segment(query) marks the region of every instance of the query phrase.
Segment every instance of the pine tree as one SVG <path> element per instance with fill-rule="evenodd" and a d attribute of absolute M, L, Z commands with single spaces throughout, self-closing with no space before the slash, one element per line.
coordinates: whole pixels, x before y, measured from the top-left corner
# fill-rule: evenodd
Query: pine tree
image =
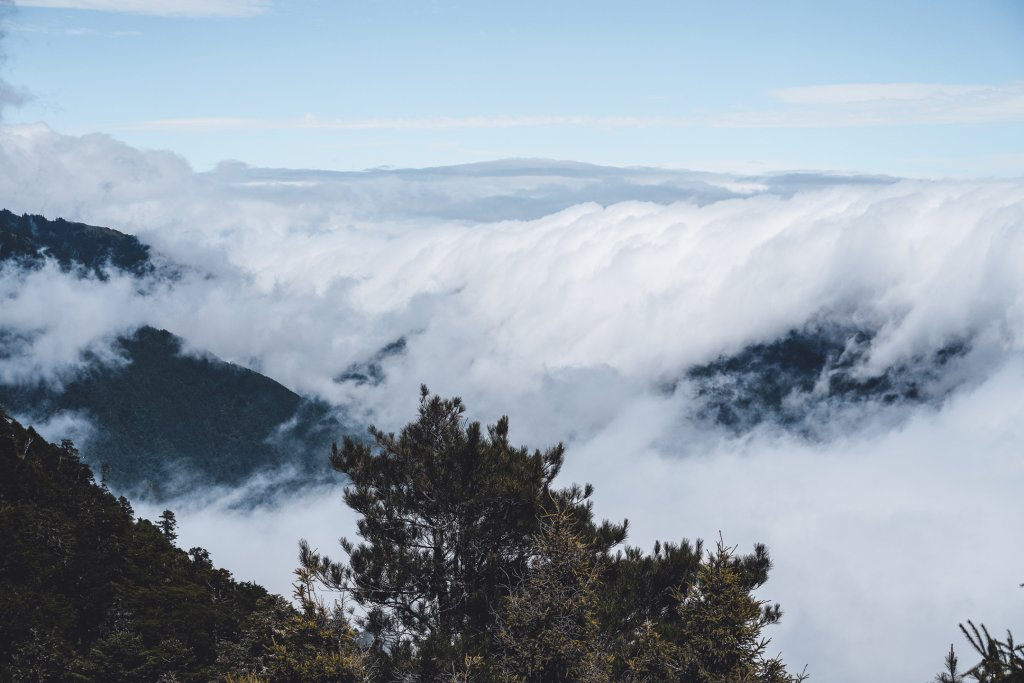
<path fill-rule="evenodd" d="M 346 438 L 341 448 L 332 447 L 331 466 L 350 477 L 344 495 L 345 503 L 359 514 L 358 532 L 363 542 L 341 541 L 348 563 L 334 563 L 302 544 L 302 564 L 330 588 L 349 591 L 367 613 L 360 625 L 373 637 L 378 658 L 390 666 L 414 670 L 424 679 L 432 680 L 468 657 L 485 656 L 494 648 L 494 614 L 510 591 L 510 577 L 524 575 L 543 516 L 555 502 L 563 504 L 569 517 L 595 547 L 607 549 L 624 540 L 626 525 L 592 524 L 591 487 L 556 490 L 551 486 L 562 465 L 565 451 L 561 444 L 540 452 L 510 446 L 507 418 L 502 418 L 485 432 L 477 422 L 466 423 L 462 400 L 434 397 L 422 386 L 418 419 L 405 427 L 398 436 L 371 427 L 372 445 Z"/>
<path fill-rule="evenodd" d="M 315 589 L 313 575 L 301 566 L 296 572 L 297 579 L 294 585 L 294 597 L 301 611 L 292 614 L 285 620 L 265 658 L 267 678 L 277 683 L 355 683 L 369 679 L 364 656 L 355 643 L 356 633 L 350 626 L 339 602 L 329 607 Z"/>
<path fill-rule="evenodd" d="M 960 629 L 974 649 L 982 658 L 980 662 L 967 671 L 966 675 L 982 683 L 1024 683 L 1024 645 L 1015 643 L 1012 633 L 1007 631 L 1006 641 L 1001 641 L 993 637 L 984 625 L 979 627 L 969 620 L 967 628 L 961 624 Z"/>
<path fill-rule="evenodd" d="M 161 513 L 157 526 L 165 537 L 172 543 L 177 539 L 177 535 L 176 531 L 177 525 L 175 513 L 168 509 Z"/>
<path fill-rule="evenodd" d="M 703 559 L 704 547 L 699 538 L 694 544 L 684 539 L 677 543 L 655 542 L 652 552 L 648 553 L 637 547 L 627 547 L 606 561 L 601 606 L 601 622 L 606 625 L 611 648 L 620 654 L 616 677 L 621 680 L 670 680 L 679 663 L 673 661 L 677 649 L 675 643 L 683 641 L 688 635 L 678 610 L 678 591 L 695 583 Z"/>
<path fill-rule="evenodd" d="M 535 538 L 534 555 L 520 584 L 504 605 L 498 636 L 500 646 L 499 669 L 505 681 L 607 683 L 611 681 L 612 658 L 602 634 L 598 618 L 603 554 L 597 554 L 577 535 L 570 517 L 563 509 L 557 509 L 544 518 L 543 531 Z"/>
<path fill-rule="evenodd" d="M 753 597 L 752 592 L 766 581 L 771 564 L 765 546 L 758 544 L 750 555 L 736 555 L 736 548 L 727 546 L 720 539 L 714 551 L 709 551 L 698 572 L 696 581 L 678 592 L 679 603 L 677 611 L 681 619 L 683 636 L 676 644 L 681 650 L 681 673 L 679 680 L 696 683 L 717 683 L 729 681 L 749 681 L 753 683 L 785 683 L 802 680 L 802 676 L 790 676 L 780 659 L 764 656 L 770 641 L 761 634 L 765 627 L 777 623 L 781 617 L 781 607 Z"/>
<path fill-rule="evenodd" d="M 949 652 L 944 661 L 946 669 L 934 678 L 933 683 L 963 683 L 965 677 L 958 671 L 958 659 L 956 656 L 953 645 L 951 643 Z"/>

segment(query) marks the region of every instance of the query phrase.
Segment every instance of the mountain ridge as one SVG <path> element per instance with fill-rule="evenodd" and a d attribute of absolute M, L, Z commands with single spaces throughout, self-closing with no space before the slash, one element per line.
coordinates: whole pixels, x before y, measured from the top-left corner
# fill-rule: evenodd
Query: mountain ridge
<path fill-rule="evenodd" d="M 59 386 L 41 379 L 0 385 L 0 401 L 8 411 L 39 424 L 70 416 L 88 421 L 93 435 L 79 444 L 85 460 L 109 470 L 109 482 L 120 489 L 159 499 L 187 491 L 194 485 L 238 485 L 257 474 L 269 472 L 300 482 L 310 482 L 327 475 L 326 456 L 331 443 L 349 431 L 336 411 L 325 402 L 301 396 L 271 378 L 208 353 L 186 353 L 184 341 L 171 332 L 144 325 L 111 341 L 112 355 L 83 352 L 79 369 Z M 151 248 L 134 236 L 109 228 L 27 214 L 19 216 L 5 209 L 0 211 L 0 263 L 27 270 L 39 269 L 48 259 L 55 260 L 63 271 L 106 281 L 115 271 L 139 278 L 163 277 L 152 259 Z M 29 339 L 24 331 L 6 327 L 0 319 L 0 359 L 9 356 Z"/>
<path fill-rule="evenodd" d="M 151 248 L 136 237 L 110 228 L 69 221 L 60 218 L 50 220 L 42 216 L 30 214 L 17 215 L 6 209 L 0 209 L 0 262 L 15 261 L 27 267 L 38 267 L 49 257 L 57 261 L 64 271 L 79 267 L 102 279 L 106 279 L 111 268 L 139 276 L 152 273 L 155 269 L 151 256 Z"/>

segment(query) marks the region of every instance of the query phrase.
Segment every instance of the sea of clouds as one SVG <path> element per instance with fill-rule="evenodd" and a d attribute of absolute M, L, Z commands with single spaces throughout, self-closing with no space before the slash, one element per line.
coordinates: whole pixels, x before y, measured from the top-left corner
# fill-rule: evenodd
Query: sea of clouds
<path fill-rule="evenodd" d="M 103 355 L 115 337 L 146 323 L 179 334 L 192 349 L 252 367 L 299 392 L 329 400 L 362 422 L 396 430 L 414 416 L 419 385 L 466 400 L 471 418 L 490 423 L 507 413 L 515 442 L 541 447 L 563 440 L 569 448 L 562 481 L 592 481 L 599 516 L 631 521 L 631 543 L 649 548 L 655 539 L 723 538 L 745 549 L 758 540 L 769 544 L 777 567 L 761 595 L 781 602 L 785 615 L 772 644 L 792 664 L 825 681 L 925 681 L 937 671 L 961 620 L 983 620 L 996 631 L 1022 625 L 1024 547 L 1018 542 L 1024 468 L 1024 180 L 928 181 L 815 173 L 745 176 L 520 160 L 446 168 L 345 173 L 259 169 L 232 162 L 199 174 L 170 152 L 133 149 L 104 135 L 68 136 L 38 125 L 0 127 L 0 195 L 8 209 L 106 226 L 137 235 L 180 276 L 97 280 L 49 266 L 34 272 L 0 269 L 0 326 L 16 334 L 0 360 L 0 380 L 62 382 L 81 369 L 83 350 Z M 861 370 L 865 375 L 929 356 L 952 342 L 970 341 L 953 390 L 940 401 L 886 408 L 868 402 L 837 413 L 826 438 L 811 439 L 768 425 L 737 435 L 689 418 L 698 399 L 685 377 L 687 369 L 822 319 L 877 332 Z M 244 490 L 207 492 L 172 504 L 179 516 L 182 545 L 203 545 L 239 576 L 287 593 L 299 536 L 328 551 L 355 523 L 341 503 L 339 487 L 313 489 L 271 508 L 239 509 Z M 333 379 L 400 338 L 406 351 L 382 359 L 383 382 L 358 384 Z M 52 419 L 49 437 L 64 429 L 88 436 L 79 414 Z"/>

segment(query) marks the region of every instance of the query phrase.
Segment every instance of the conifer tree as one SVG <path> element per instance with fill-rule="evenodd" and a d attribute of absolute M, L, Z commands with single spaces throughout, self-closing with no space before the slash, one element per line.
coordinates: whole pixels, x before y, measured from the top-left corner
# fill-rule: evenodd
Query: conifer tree
<path fill-rule="evenodd" d="M 981 658 L 979 662 L 962 674 L 957 671 L 957 661 L 952 644 L 945 660 L 946 670 L 935 677 L 934 683 L 959 683 L 970 678 L 981 683 L 1024 683 L 1024 644 L 1016 643 L 1011 632 L 1007 630 L 1005 640 L 1000 640 L 992 636 L 985 625 L 975 625 L 973 621 L 968 620 L 966 625 L 960 624 L 960 629 L 973 649 Z"/>
<path fill-rule="evenodd" d="M 275 683 L 353 683 L 370 680 L 364 656 L 355 643 L 356 633 L 350 626 L 341 605 L 337 603 L 329 607 L 315 588 L 313 575 L 301 566 L 296 572 L 297 579 L 294 585 L 294 596 L 300 611 L 290 613 L 277 626 L 272 646 L 257 661 L 262 662 L 262 674 Z"/>
<path fill-rule="evenodd" d="M 767 656 L 763 629 L 779 621 L 781 610 L 751 594 L 766 581 L 772 563 L 764 545 L 743 556 L 721 543 L 705 555 L 702 542 L 657 543 L 651 555 L 634 548 L 611 552 L 626 536 L 626 524 L 593 523 L 592 486 L 553 487 L 565 454 L 562 445 L 534 452 L 510 446 L 506 417 L 486 429 L 465 420 L 462 401 L 432 396 L 422 387 L 418 417 L 397 435 L 371 427 L 372 443 L 345 440 L 342 448 L 332 447 L 331 464 L 349 477 L 343 499 L 358 515 L 359 542 L 341 540 L 348 561 L 334 562 L 301 542 L 299 575 L 350 595 L 362 611 L 356 622 L 371 642 L 368 661 L 375 680 L 564 682 L 794 683 L 805 676 L 789 674 L 780 658 Z"/>
<path fill-rule="evenodd" d="M 682 622 L 683 636 L 676 644 L 680 648 L 681 680 L 696 683 L 717 683 L 727 681 L 747 681 L 759 683 L 788 683 L 803 677 L 789 675 L 780 659 L 765 656 L 770 641 L 762 635 L 764 627 L 777 623 L 781 617 L 781 607 L 753 597 L 752 591 L 766 582 L 771 563 L 764 545 L 756 544 L 753 554 L 738 556 L 735 548 L 726 546 L 720 538 L 714 551 L 709 551 L 698 572 L 696 582 L 678 590 L 679 604 L 677 610 Z"/>
<path fill-rule="evenodd" d="M 958 669 L 958 659 L 956 656 L 953 645 L 951 643 L 949 652 L 944 660 L 945 666 L 945 670 L 939 674 L 933 679 L 933 683 L 963 683 L 965 679 Z"/>
<path fill-rule="evenodd" d="M 175 515 L 173 511 L 167 509 L 162 512 L 159 518 L 158 527 L 165 538 L 172 543 L 177 539 L 177 531 L 176 533 L 177 524 Z"/>
<path fill-rule="evenodd" d="M 966 627 L 961 624 L 960 628 L 972 647 L 982 658 L 980 662 L 967 671 L 966 675 L 982 683 L 1024 683 L 1024 645 L 1016 643 L 1011 632 L 1007 631 L 1006 641 L 1001 641 L 993 637 L 983 624 L 979 627 L 969 620 Z"/>
<path fill-rule="evenodd" d="M 345 503 L 359 514 L 358 532 L 363 542 L 341 541 L 349 561 L 336 564 L 302 544 L 301 563 L 330 588 L 348 591 L 367 613 L 360 624 L 373 638 L 377 656 L 389 666 L 411 668 L 422 678 L 431 681 L 467 657 L 487 655 L 494 647 L 494 614 L 508 594 L 510 577 L 522 576 L 534 551 L 534 538 L 540 530 L 540 519 L 554 501 L 563 503 L 570 518 L 595 547 L 606 550 L 625 539 L 626 524 L 592 524 L 591 487 L 555 490 L 551 486 L 563 463 L 564 449 L 561 444 L 543 451 L 510 446 L 507 417 L 484 431 L 478 422 L 466 423 L 462 400 L 434 397 L 422 386 L 418 418 L 396 435 L 371 427 L 372 445 L 346 438 L 341 448 L 332 447 L 331 466 L 350 477 L 344 493 Z"/>
<path fill-rule="evenodd" d="M 607 683 L 611 681 L 612 659 L 598 619 L 603 554 L 596 554 L 575 532 L 570 516 L 564 510 L 557 508 L 545 517 L 542 531 L 535 539 L 534 554 L 521 583 L 504 605 L 498 637 L 500 646 L 499 667 L 503 679 L 509 681 L 570 681 L 582 683 Z"/>

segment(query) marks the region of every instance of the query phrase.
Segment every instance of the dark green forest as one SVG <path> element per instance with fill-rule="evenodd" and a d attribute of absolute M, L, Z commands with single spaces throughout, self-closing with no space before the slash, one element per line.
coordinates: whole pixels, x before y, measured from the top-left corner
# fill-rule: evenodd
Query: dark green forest
<path fill-rule="evenodd" d="M 170 510 L 156 523 L 135 517 L 128 499 L 115 497 L 103 483 L 97 484 L 89 467 L 81 462 L 71 442 L 53 446 L 0 411 L 0 535 L 3 545 L 0 568 L 0 681 L 218 681 L 234 662 L 253 663 L 273 644 L 272 632 L 288 633 L 289 621 L 297 614 L 286 601 L 251 583 L 235 582 L 228 571 L 214 567 L 206 550 L 194 547 L 187 552 L 175 547 L 176 523 Z"/>
<path fill-rule="evenodd" d="M 3 208 L 0 212 L 0 261 L 17 261 L 24 267 L 41 267 L 46 258 L 53 258 L 63 270 L 82 269 L 102 279 L 107 279 L 109 270 L 115 269 L 137 276 L 153 273 L 155 268 L 150 256 L 150 248 L 133 236 L 108 228 L 67 221 L 63 219 L 49 220 L 42 216 L 26 214 L 19 216 Z"/>
<path fill-rule="evenodd" d="M 418 417 L 396 434 L 371 428 L 369 440 L 346 439 L 330 450 L 330 466 L 345 475 L 344 502 L 359 514 L 358 539 L 343 539 L 338 560 L 321 555 L 301 540 L 291 602 L 256 585 L 237 582 L 201 548 L 178 549 L 173 510 L 153 522 L 135 517 L 130 502 L 97 482 L 71 442 L 53 445 L 0 410 L 0 614 L 0 680 L 7 681 L 647 681 L 784 683 L 807 677 L 771 653 L 769 627 L 782 619 L 782 609 L 753 595 L 768 579 L 772 561 L 764 545 L 744 553 L 722 541 L 657 543 L 650 552 L 624 544 L 629 523 L 596 520 L 593 513 L 593 490 L 589 485 L 554 486 L 566 454 L 561 444 L 539 451 L 511 445 L 505 417 L 488 427 L 466 420 L 462 401 L 433 396 L 423 388 Z M 963 672 L 952 648 L 936 681 L 1018 682 L 1024 680 L 1024 648 L 969 622 L 963 629 L 977 662 Z"/>
<path fill-rule="evenodd" d="M 182 340 L 165 331 L 143 326 L 132 335 L 118 339 L 113 348 L 125 361 L 113 364 L 85 357 L 86 369 L 58 389 L 46 382 L 0 385 L 0 401 L 29 414 L 52 415 L 67 411 L 83 415 L 98 428 L 87 444 L 90 462 L 109 465 L 108 480 L 117 488 L 160 498 L 189 490 L 194 483 L 237 485 L 252 475 L 286 466 L 296 469 L 307 481 L 324 468 L 320 456 L 344 428 L 327 404 L 306 399 L 259 373 L 212 357 L 182 352 Z"/>

